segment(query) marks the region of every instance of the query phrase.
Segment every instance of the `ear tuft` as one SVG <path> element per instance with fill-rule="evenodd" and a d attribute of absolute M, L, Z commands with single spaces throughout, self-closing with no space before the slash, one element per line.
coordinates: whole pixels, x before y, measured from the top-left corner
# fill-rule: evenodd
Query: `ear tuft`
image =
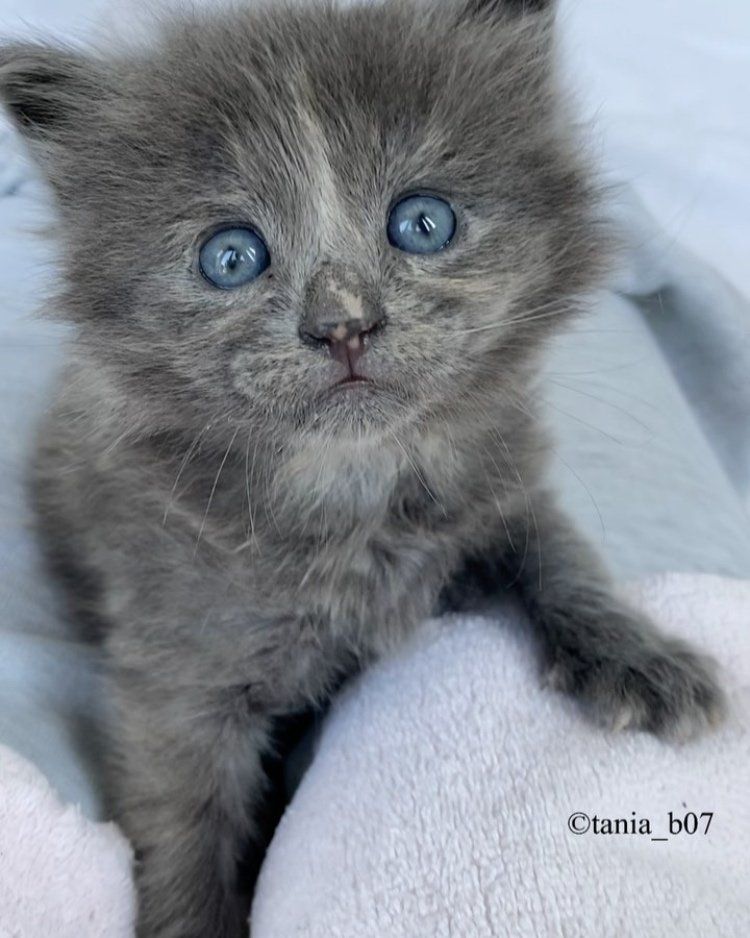
<path fill-rule="evenodd" d="M 508 9 L 522 14 L 527 13 L 537 13 L 552 7 L 554 0 L 501 0 Z"/>
<path fill-rule="evenodd" d="M 538 14 L 551 10 L 555 4 L 555 0 L 467 0 L 465 8 L 467 13 L 471 16 L 483 15 L 510 16 L 521 16 Z"/>
<path fill-rule="evenodd" d="M 34 138 L 53 133 L 75 117 L 97 93 L 96 82 L 91 65 L 83 56 L 62 48 L 30 43 L 15 43 L 0 46 L 0 100 L 18 129 L 25 137 Z"/>

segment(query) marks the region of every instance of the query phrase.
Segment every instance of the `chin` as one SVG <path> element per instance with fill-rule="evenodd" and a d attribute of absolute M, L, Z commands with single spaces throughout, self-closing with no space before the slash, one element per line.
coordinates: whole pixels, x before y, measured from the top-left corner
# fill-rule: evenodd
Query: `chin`
<path fill-rule="evenodd" d="M 311 413 L 309 428 L 327 438 L 333 437 L 340 443 L 348 441 L 353 445 L 361 445 L 368 442 L 377 442 L 390 435 L 407 420 L 410 409 L 404 401 L 369 381 L 355 381 L 333 386 L 317 399 Z"/>
<path fill-rule="evenodd" d="M 296 503 L 300 511 L 309 510 L 310 506 L 326 503 L 339 512 L 365 516 L 385 498 L 403 463 L 403 451 L 385 417 L 373 417 L 349 400 L 331 406 L 310 426 L 296 435 L 276 473 L 276 483 L 292 504 Z"/>

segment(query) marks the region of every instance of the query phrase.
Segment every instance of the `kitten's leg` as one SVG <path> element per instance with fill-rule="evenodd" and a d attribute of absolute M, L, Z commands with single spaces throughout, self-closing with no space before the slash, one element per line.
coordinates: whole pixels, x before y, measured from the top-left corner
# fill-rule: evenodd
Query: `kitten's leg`
<path fill-rule="evenodd" d="M 526 606 L 541 639 L 550 684 L 581 698 L 599 721 L 612 728 L 636 727 L 674 738 L 685 739 L 718 722 L 724 711 L 724 697 L 714 677 L 712 663 L 684 642 L 660 634 L 646 616 L 634 610 L 617 595 L 593 551 L 547 494 L 542 494 L 531 501 L 529 517 L 516 519 L 513 535 L 516 557 L 507 562 L 511 578 L 517 573 L 517 581 Z"/>
<path fill-rule="evenodd" d="M 223 693 L 161 687 L 145 678 L 134 681 L 132 674 L 115 689 L 119 715 L 116 752 L 112 767 L 112 787 L 116 817 L 135 848 L 139 908 L 137 938 L 238 938 L 247 934 L 248 902 L 239 900 L 236 864 L 257 832 L 256 817 L 262 807 L 265 779 L 260 760 L 268 739 L 269 720 L 252 714 L 240 689 Z M 262 852 L 266 844 L 256 843 L 256 850 Z"/>

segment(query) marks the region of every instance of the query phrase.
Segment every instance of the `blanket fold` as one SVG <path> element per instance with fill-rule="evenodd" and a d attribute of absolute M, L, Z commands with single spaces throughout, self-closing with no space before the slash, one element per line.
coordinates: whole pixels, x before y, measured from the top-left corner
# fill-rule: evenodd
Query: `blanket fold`
<path fill-rule="evenodd" d="M 716 734 L 677 749 L 644 734 L 609 735 L 588 724 L 573 702 L 540 687 L 533 651 L 519 610 L 505 609 L 500 622 L 476 618 L 429 623 L 409 650 L 371 670 L 334 709 L 315 759 L 275 837 L 262 872 L 253 912 L 253 938 L 553 938 L 706 938 L 740 938 L 750 926 L 750 656 L 747 641 L 750 583 L 705 576 L 673 576 L 649 580 L 631 590 L 631 598 L 668 630 L 712 651 L 723 669 L 731 703 L 731 718 Z"/>

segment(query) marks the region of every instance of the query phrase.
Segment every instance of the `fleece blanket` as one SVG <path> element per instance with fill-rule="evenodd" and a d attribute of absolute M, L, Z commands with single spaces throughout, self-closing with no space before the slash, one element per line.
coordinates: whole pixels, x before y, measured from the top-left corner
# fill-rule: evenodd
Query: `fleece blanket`
<path fill-rule="evenodd" d="M 373 668 L 345 692 L 327 722 L 316 757 L 278 829 L 262 869 L 251 919 L 253 938 L 517 938 L 559 935 L 568 938 L 740 938 L 750 926 L 750 649 L 747 642 L 750 582 L 686 575 L 650 579 L 630 588 L 631 598 L 671 630 L 713 651 L 723 670 L 731 708 L 729 720 L 716 734 L 677 749 L 642 734 L 607 735 L 587 723 L 572 703 L 540 685 L 522 613 L 511 606 L 481 618 L 427 622 L 408 648 Z M 0 749 L 0 937 L 5 938 L 132 938 L 135 903 L 130 875 L 131 851 L 112 825 L 94 823 L 57 798 L 39 771 L 8 749 Z"/>

